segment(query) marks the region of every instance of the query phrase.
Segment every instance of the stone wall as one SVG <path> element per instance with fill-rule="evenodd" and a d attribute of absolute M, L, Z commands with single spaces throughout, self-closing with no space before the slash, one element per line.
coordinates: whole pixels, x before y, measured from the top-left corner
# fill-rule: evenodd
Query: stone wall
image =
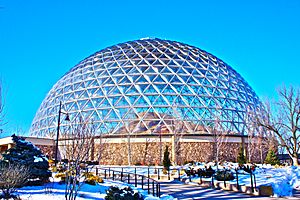
<path fill-rule="evenodd" d="M 215 156 L 213 154 L 213 144 L 209 142 L 181 142 L 179 152 L 177 156 L 177 161 L 182 164 L 188 161 L 196 161 L 207 162 L 215 160 Z M 99 157 L 100 159 L 100 164 L 123 165 L 128 165 L 128 143 L 105 143 L 101 147 L 95 143 L 95 159 Z M 131 143 L 131 164 L 154 165 L 160 163 L 160 147 L 159 143 L 155 142 L 148 143 Z M 240 143 L 228 142 L 221 150 L 219 157 L 219 161 L 230 161 L 235 162 L 240 148 Z M 260 158 L 258 150 L 256 150 L 253 157 L 253 162 L 260 162 Z M 172 144 L 168 142 L 164 142 L 162 150 L 162 156 L 167 145 L 169 146 L 170 156 L 171 154 L 171 148 Z"/>

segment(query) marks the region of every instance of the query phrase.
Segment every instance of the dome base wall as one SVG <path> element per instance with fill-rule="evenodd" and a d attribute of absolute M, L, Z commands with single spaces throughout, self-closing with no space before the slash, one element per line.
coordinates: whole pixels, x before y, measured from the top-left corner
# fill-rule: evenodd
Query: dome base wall
<path fill-rule="evenodd" d="M 171 135 L 151 135 L 146 136 L 136 135 L 130 137 L 130 144 L 128 141 L 128 137 L 124 135 L 122 136 L 108 136 L 95 138 L 90 152 L 90 160 L 99 161 L 99 164 L 106 165 L 161 165 L 163 158 L 163 153 L 167 145 L 169 148 L 170 156 L 173 163 L 182 164 L 192 161 L 206 162 L 215 161 L 217 156 L 214 152 L 214 139 L 211 135 L 203 134 L 186 135 L 182 136 L 175 143 L 174 137 Z M 223 145 L 219 149 L 219 162 L 226 161 L 236 162 L 239 150 L 244 142 L 245 149 L 247 148 L 248 140 L 247 136 L 229 135 Z M 252 155 L 252 162 L 259 163 L 261 162 L 261 152 L 258 148 L 254 148 Z M 67 159 L 64 155 L 64 140 L 60 140 L 60 158 Z M 262 149 L 263 153 L 262 157 L 264 161 L 266 155 L 267 149 Z M 129 156 L 128 149 L 130 149 L 130 162 L 129 160 Z M 258 141 L 252 140 L 252 141 L 256 142 Z"/>

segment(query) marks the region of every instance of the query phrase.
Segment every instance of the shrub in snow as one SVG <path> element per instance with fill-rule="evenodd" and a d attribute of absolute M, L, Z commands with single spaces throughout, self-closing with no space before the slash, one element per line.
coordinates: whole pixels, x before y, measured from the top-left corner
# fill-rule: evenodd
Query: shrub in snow
<path fill-rule="evenodd" d="M 211 166 L 210 167 L 203 169 L 198 169 L 198 176 L 204 177 L 207 178 L 213 177 L 211 176 L 215 173 L 215 169 L 214 171 Z"/>
<path fill-rule="evenodd" d="M 252 165 L 247 164 L 249 165 L 244 165 L 240 167 L 241 169 L 248 173 L 253 173 L 255 171 L 256 167 L 256 165 L 254 165 L 250 164 Z"/>
<path fill-rule="evenodd" d="M 232 172 L 228 170 L 220 170 L 216 172 L 214 176 L 216 180 L 221 181 L 227 181 L 234 180 L 234 176 Z"/>
<path fill-rule="evenodd" d="M 58 172 L 60 173 L 55 174 L 55 178 L 60 178 L 60 183 L 65 183 L 66 178 L 66 174 L 62 172 Z"/>
<path fill-rule="evenodd" d="M 7 199 L 11 198 L 16 199 L 17 197 L 13 194 L 16 190 L 18 188 L 24 186 L 27 181 L 27 180 L 30 175 L 28 167 L 18 164 L 15 163 L 13 164 L 2 161 L 1 160 L 0 167 L 0 188 L 2 192 L 1 196 L 0 194 L 0 199 Z"/>
<path fill-rule="evenodd" d="M 277 156 L 272 148 L 271 147 L 268 151 L 267 155 L 265 159 L 264 163 L 274 165 L 280 165 L 280 162 Z"/>
<path fill-rule="evenodd" d="M 83 178 L 84 176 L 85 180 L 84 182 L 90 185 L 96 185 L 98 183 L 102 183 L 104 182 L 102 178 L 98 176 L 94 175 L 94 173 L 90 172 L 87 172 L 83 173 Z"/>
<path fill-rule="evenodd" d="M 144 199 L 140 193 L 136 192 L 133 191 L 130 187 L 126 187 L 122 189 L 118 189 L 120 188 L 113 186 L 108 189 L 110 190 L 107 190 L 107 197 L 106 195 L 105 200 L 142 200 Z"/>
<path fill-rule="evenodd" d="M 48 169 L 49 168 L 49 164 L 47 158 L 43 155 L 41 151 L 31 143 L 27 141 L 20 137 L 14 136 L 13 134 L 12 139 L 15 145 L 13 148 L 9 149 L 3 154 L 2 155 L 2 160 L 11 164 L 14 165 L 18 164 L 24 166 L 28 167 L 30 175 L 29 178 L 30 179 L 29 184 L 33 184 L 34 185 L 38 183 L 40 184 L 45 182 L 49 180 L 51 173 Z"/>

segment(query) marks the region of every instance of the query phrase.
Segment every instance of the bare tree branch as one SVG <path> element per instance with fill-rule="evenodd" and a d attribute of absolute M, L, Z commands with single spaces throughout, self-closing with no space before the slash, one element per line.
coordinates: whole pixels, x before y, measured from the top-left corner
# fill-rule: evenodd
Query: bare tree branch
<path fill-rule="evenodd" d="M 2 198 L 6 199 L 10 199 L 12 197 L 12 193 L 14 193 L 17 189 L 18 188 L 24 186 L 30 176 L 30 171 L 28 167 L 21 165 L 2 162 L 0 164 L 0 190 L 1 188 L 3 194 Z M 1 199 L 1 194 L 0 197 Z"/>
<path fill-rule="evenodd" d="M 1 127 L 2 127 L 6 124 L 5 119 L 4 104 L 5 104 L 4 100 L 3 91 L 3 84 L 1 80 L 0 79 L 0 134 L 3 133 L 3 129 L 1 129 Z"/>
<path fill-rule="evenodd" d="M 274 105 L 274 110 L 268 105 L 265 113 L 257 114 L 255 121 L 257 125 L 263 127 L 269 131 L 273 132 L 279 140 L 279 144 L 286 149 L 287 152 L 293 161 L 293 165 L 299 166 L 298 159 L 298 152 L 300 147 L 299 144 L 299 131 L 300 105 L 300 90 L 295 88 L 291 86 L 289 89 L 283 87 L 278 90 L 279 99 Z"/>

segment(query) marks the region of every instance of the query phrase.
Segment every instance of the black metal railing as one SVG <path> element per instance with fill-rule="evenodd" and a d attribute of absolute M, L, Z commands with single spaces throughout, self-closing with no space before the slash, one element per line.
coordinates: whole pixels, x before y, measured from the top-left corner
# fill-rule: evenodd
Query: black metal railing
<path fill-rule="evenodd" d="M 239 175 L 249 175 L 250 177 L 250 182 L 251 192 L 254 193 L 254 191 L 257 187 L 256 182 L 256 177 L 252 170 L 245 171 L 242 173 L 240 173 L 238 168 L 236 169 L 235 170 L 235 174 L 236 186 L 239 191 L 241 186 L 239 183 Z M 199 178 L 199 184 L 201 185 L 203 182 L 203 178 L 211 178 L 211 186 L 213 189 L 215 180 L 214 177 L 216 172 L 214 171 L 207 176 L 203 176 L 202 173 L 201 174 L 199 170 L 197 171 L 192 169 L 188 172 L 186 172 L 187 175 L 190 182 L 191 182 L 193 176 L 194 177 L 197 175 Z M 228 181 L 224 180 L 223 181 L 225 188 L 226 186 L 226 185 Z"/>
<path fill-rule="evenodd" d="M 110 167 L 96 167 L 95 169 L 96 175 L 98 175 L 103 176 L 105 180 L 106 179 L 118 180 L 122 182 L 127 182 L 128 184 L 132 184 L 136 187 L 140 186 L 142 189 L 146 189 L 148 192 L 148 194 L 152 194 L 154 196 L 160 197 L 160 183 L 154 179 L 150 177 L 150 172 L 148 167 L 148 171 L 147 176 L 146 176 L 142 174 L 137 174 L 137 171 L 135 167 L 134 172 L 135 173 L 130 172 L 126 172 L 122 167 L 121 170 L 110 169 L 112 168 Z"/>
<path fill-rule="evenodd" d="M 124 172 L 126 171 L 123 169 L 133 169 L 136 173 L 136 169 L 142 169 L 147 172 L 148 170 L 148 175 L 150 175 L 150 171 L 152 171 L 151 174 L 152 175 L 156 177 L 152 179 L 162 180 L 163 176 L 165 178 L 167 178 L 167 180 L 172 180 L 176 179 L 180 180 L 181 178 L 180 171 L 183 169 L 180 167 L 176 167 L 178 168 L 173 167 L 168 170 L 163 169 L 163 167 L 151 167 L 153 166 L 147 167 L 139 166 L 129 167 L 115 166 L 112 166 L 108 167 L 101 167 L 99 168 L 104 168 L 108 170 L 118 169 Z M 139 175 L 141 175 L 140 173 Z"/>

